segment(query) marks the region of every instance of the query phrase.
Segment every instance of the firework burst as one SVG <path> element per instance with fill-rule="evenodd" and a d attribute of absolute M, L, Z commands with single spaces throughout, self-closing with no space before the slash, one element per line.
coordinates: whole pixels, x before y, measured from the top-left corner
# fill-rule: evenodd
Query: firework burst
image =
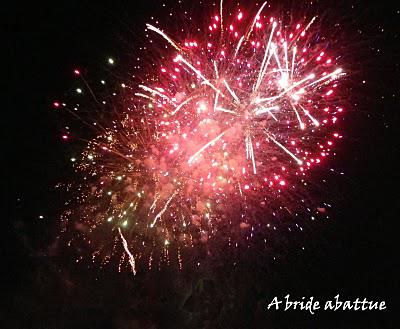
<path fill-rule="evenodd" d="M 286 27 L 278 18 L 265 15 L 266 2 L 253 15 L 237 8 L 227 14 L 222 0 L 218 12 L 211 18 L 206 31 L 199 32 L 197 37 L 175 38 L 159 26 L 147 24 L 147 31 L 155 49 L 166 48 L 163 60 L 159 60 L 153 72 L 146 72 L 147 78 L 132 88 L 119 114 L 90 141 L 74 166 L 83 179 L 75 188 L 79 191 L 68 204 L 68 210 L 63 214 L 64 231 L 74 230 L 74 237 L 86 242 L 93 250 L 93 258 L 105 263 L 116 257 L 121 266 L 128 266 L 135 274 L 137 264 L 142 263 L 151 268 L 171 261 L 172 254 L 181 268 L 185 251 L 199 245 L 208 245 L 211 240 L 224 241 L 227 246 L 237 246 L 238 239 L 250 239 L 270 226 L 270 218 L 280 211 L 292 217 L 304 201 L 296 195 L 299 186 L 303 186 L 308 171 L 325 160 L 332 152 L 334 140 L 341 137 L 335 126 L 343 111 L 339 86 L 340 78 L 346 74 L 336 62 L 337 54 L 329 54 L 325 43 L 318 41 L 313 26 L 316 16 Z"/>

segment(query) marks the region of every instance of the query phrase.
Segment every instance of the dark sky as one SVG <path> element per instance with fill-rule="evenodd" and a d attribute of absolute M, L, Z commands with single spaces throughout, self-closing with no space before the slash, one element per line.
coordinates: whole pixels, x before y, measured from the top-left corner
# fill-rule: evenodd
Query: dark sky
<path fill-rule="evenodd" d="M 399 177 L 398 162 L 400 78 L 400 6 L 383 0 L 374 2 L 320 1 L 319 5 L 343 18 L 345 27 L 353 37 L 356 30 L 362 31 L 358 40 L 353 38 L 348 57 L 353 64 L 354 84 L 349 90 L 349 110 L 344 126 L 346 141 L 333 165 L 344 170 L 346 175 L 337 184 L 341 189 L 335 206 L 337 210 L 335 222 L 318 226 L 307 237 L 310 248 L 304 255 L 289 251 L 282 262 L 267 261 L 263 264 L 249 261 L 245 256 L 235 269 L 222 262 L 212 269 L 202 270 L 189 269 L 182 273 L 176 273 L 171 269 L 141 274 L 135 278 L 112 270 L 89 269 L 77 266 L 65 255 L 48 251 L 56 232 L 56 216 L 63 197 L 55 194 L 51 187 L 70 174 L 68 163 L 70 149 L 61 142 L 59 132 L 62 124 L 50 105 L 73 86 L 72 68 L 91 68 L 119 51 L 130 52 L 124 45 L 139 39 L 143 32 L 146 18 L 158 12 L 162 2 L 151 0 L 136 6 L 135 1 L 114 1 L 102 6 L 95 2 L 70 0 L 61 4 L 55 3 L 7 4 L 2 9 L 3 52 L 8 58 L 2 62 L 2 94 L 6 101 L 2 103 L 3 174 L 5 199 L 1 244 L 1 286 L 3 300 L 0 309 L 1 328 L 283 328 L 327 328 L 395 328 L 390 316 L 395 312 L 394 299 L 398 285 L 398 253 L 396 224 L 399 217 Z M 373 300 L 385 300 L 389 306 L 388 311 L 363 314 L 348 312 L 310 316 L 300 312 L 272 313 L 266 311 L 265 302 L 276 295 L 282 296 L 288 293 L 298 296 L 332 297 L 338 293 L 347 298 L 364 297 Z M 45 215 L 45 220 L 39 220 L 39 215 Z"/>

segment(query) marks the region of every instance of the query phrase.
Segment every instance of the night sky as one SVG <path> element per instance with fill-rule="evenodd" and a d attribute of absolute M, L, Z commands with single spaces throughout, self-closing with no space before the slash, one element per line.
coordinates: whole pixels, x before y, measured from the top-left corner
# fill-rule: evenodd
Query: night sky
<path fill-rule="evenodd" d="M 226 259 L 201 269 L 191 266 L 180 272 L 167 268 L 160 271 L 141 272 L 135 277 L 129 273 L 119 273 L 114 269 L 89 268 L 75 263 L 71 255 L 53 242 L 58 231 L 57 220 L 62 208 L 62 195 L 54 191 L 54 185 L 71 177 L 70 155 L 76 146 L 67 145 L 60 139 L 60 130 L 63 124 L 51 105 L 55 99 L 59 99 L 74 86 L 73 68 L 78 67 L 89 71 L 106 64 L 107 58 L 129 57 L 142 38 L 147 18 L 158 13 L 162 2 L 148 0 L 139 5 L 132 1 L 113 1 L 101 6 L 95 2 L 70 0 L 61 4 L 54 3 L 8 4 L 3 7 L 2 31 L 4 35 L 2 51 L 8 57 L 2 61 L 2 118 L 4 211 L 1 241 L 1 285 L 0 328 L 127 328 L 395 328 L 398 321 L 391 320 L 396 310 L 395 299 L 398 282 L 398 241 L 396 225 L 399 217 L 399 168 L 400 30 L 400 6 L 387 1 L 317 1 L 321 9 L 325 7 L 342 19 L 352 41 L 351 52 L 346 55 L 353 64 L 351 81 L 353 85 L 348 89 L 348 110 L 343 128 L 345 139 L 331 164 L 345 175 L 331 177 L 334 212 L 331 222 L 317 223 L 303 238 L 307 250 L 301 252 L 289 243 L 276 260 L 265 256 L 255 259 L 253 251 L 245 251 L 235 267 Z M 381 312 L 350 312 L 322 313 L 312 316 L 304 312 L 268 312 L 265 305 L 275 296 L 282 297 L 288 293 L 296 297 L 313 296 L 321 300 L 340 294 L 343 299 L 363 298 L 386 301 L 389 310 Z"/>

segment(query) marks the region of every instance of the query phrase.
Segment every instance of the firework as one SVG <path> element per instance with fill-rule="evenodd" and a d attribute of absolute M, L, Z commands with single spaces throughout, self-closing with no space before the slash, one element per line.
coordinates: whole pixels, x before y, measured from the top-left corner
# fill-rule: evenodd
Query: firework
<path fill-rule="evenodd" d="M 296 194 L 299 186 L 303 186 L 309 170 L 322 162 L 333 152 L 334 140 L 341 137 L 335 126 L 341 115 L 339 81 L 345 73 L 336 62 L 336 54 L 330 55 L 325 43 L 316 41 L 316 33 L 313 27 L 316 17 L 287 26 L 278 19 L 264 14 L 266 2 L 252 15 L 237 7 L 228 16 L 221 0 L 218 13 L 211 17 L 206 31 L 199 32 L 197 37 L 175 38 L 160 26 L 147 24 L 147 32 L 155 49 L 165 49 L 165 53 L 156 64 L 153 72 L 146 72 L 147 78 L 130 88 L 116 117 L 106 126 L 97 124 L 98 135 L 89 141 L 81 156 L 76 161 L 75 167 L 82 179 L 75 187 L 79 191 L 68 204 L 68 210 L 63 214 L 64 231 L 79 231 L 73 236 L 87 242 L 93 250 L 93 258 L 105 263 L 117 257 L 121 266 L 126 266 L 136 273 L 136 265 L 141 262 L 150 268 L 170 261 L 172 254 L 181 267 L 184 251 L 199 245 L 207 245 L 212 240 L 224 241 L 227 246 L 237 246 L 238 239 L 248 239 L 270 226 L 270 217 L 281 211 L 293 215 L 301 202 Z M 102 106 L 84 79 L 83 81 L 97 103 Z"/>

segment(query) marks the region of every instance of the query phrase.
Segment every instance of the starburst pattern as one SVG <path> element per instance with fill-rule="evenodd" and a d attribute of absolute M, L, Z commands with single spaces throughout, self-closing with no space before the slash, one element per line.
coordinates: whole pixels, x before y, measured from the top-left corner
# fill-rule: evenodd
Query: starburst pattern
<path fill-rule="evenodd" d="M 177 39 L 161 28 L 147 23 L 147 31 L 154 47 L 159 49 L 166 47 L 164 59 L 156 63 L 159 67 L 152 72 L 146 72 L 147 78 L 135 86 L 124 104 L 129 103 L 107 127 L 98 125 L 99 133 L 87 145 L 74 166 L 83 178 L 75 188 L 80 192 L 68 203 L 68 210 L 63 214 L 64 232 L 71 228 L 79 233 L 73 236 L 87 242 L 93 250 L 93 257 L 107 263 L 114 257 L 119 257 L 120 267 L 125 264 L 135 273 L 138 260 L 150 267 L 170 262 L 172 253 L 182 268 L 184 250 L 206 244 L 212 239 L 225 241 L 228 246 L 237 245 L 237 239 L 249 239 L 270 225 L 269 216 L 276 216 L 276 211 L 283 211 L 291 217 L 301 203 L 296 194 L 297 187 L 303 185 L 307 173 L 331 154 L 335 138 L 342 138 L 335 126 L 343 111 L 340 105 L 342 96 L 338 88 L 340 79 L 345 73 L 336 62 L 337 54 L 329 54 L 325 43 L 316 41 L 314 26 L 316 17 L 286 27 L 279 19 L 264 15 L 265 2 L 253 16 L 238 8 L 226 15 L 222 0 L 218 12 L 211 18 L 207 29 L 196 36 Z M 78 70 L 74 73 L 80 76 L 96 101 L 94 94 Z"/>

